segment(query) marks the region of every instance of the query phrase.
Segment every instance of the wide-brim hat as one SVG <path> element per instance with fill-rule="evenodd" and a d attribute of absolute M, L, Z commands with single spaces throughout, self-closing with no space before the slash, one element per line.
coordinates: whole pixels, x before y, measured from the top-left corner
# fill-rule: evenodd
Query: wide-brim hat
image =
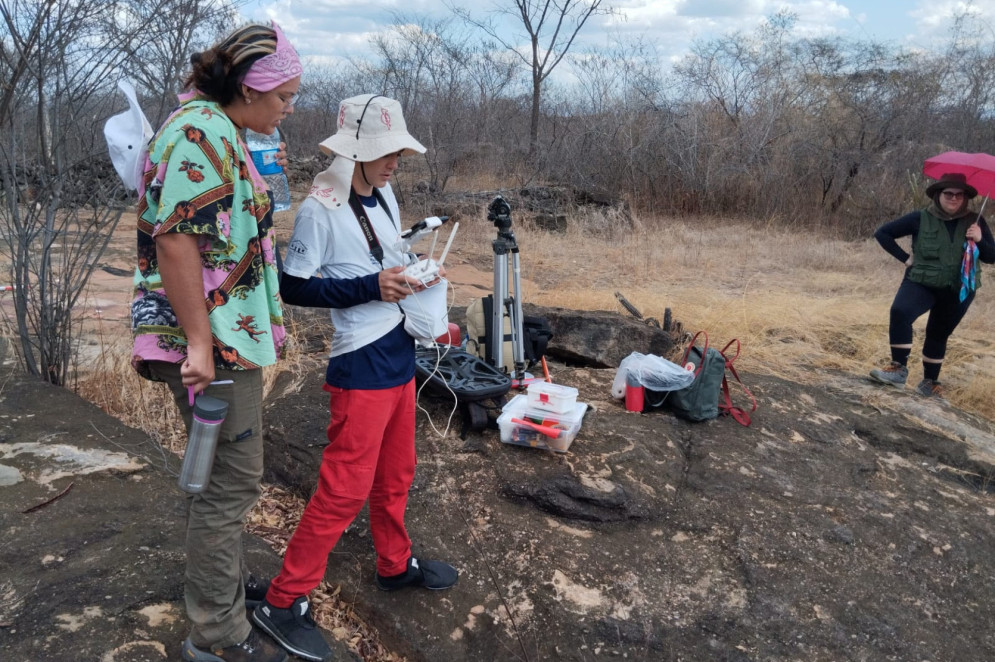
<path fill-rule="evenodd" d="M 373 161 L 390 154 L 399 153 L 406 156 L 425 153 L 426 148 L 408 133 L 399 102 L 384 96 L 367 94 L 352 97 L 341 102 L 339 110 L 336 133 L 319 144 L 320 148 L 327 153 L 341 156 L 356 162 L 366 162 Z"/>
<path fill-rule="evenodd" d="M 940 192 L 946 189 L 955 189 L 964 191 L 967 199 L 972 199 L 977 196 L 978 192 L 975 188 L 967 183 L 966 175 L 960 173 L 944 173 L 941 178 L 926 188 L 926 195 L 931 198 Z"/>
<path fill-rule="evenodd" d="M 129 103 L 128 110 L 109 118 L 104 125 L 104 133 L 112 163 L 121 180 L 129 190 L 137 189 L 143 174 L 145 157 L 147 153 L 146 148 L 154 133 L 139 104 L 134 87 L 128 79 L 120 79 L 117 84 Z"/>

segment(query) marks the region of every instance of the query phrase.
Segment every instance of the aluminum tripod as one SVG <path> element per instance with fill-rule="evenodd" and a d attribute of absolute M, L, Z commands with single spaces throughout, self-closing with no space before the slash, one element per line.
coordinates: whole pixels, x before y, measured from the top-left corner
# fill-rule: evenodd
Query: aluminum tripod
<path fill-rule="evenodd" d="M 513 367 L 512 378 L 521 381 L 525 379 L 525 362 L 523 337 L 519 250 L 514 234 L 511 230 L 511 207 L 499 194 L 488 207 L 488 219 L 494 223 L 498 230 L 498 237 L 492 243 L 494 255 L 494 286 L 491 328 L 492 338 L 489 344 L 489 352 L 491 364 L 500 370 L 504 365 L 504 322 L 506 315 L 510 322 L 510 338 L 512 349 Z M 509 284 L 509 261 L 511 265 L 511 271 L 513 282 Z"/>

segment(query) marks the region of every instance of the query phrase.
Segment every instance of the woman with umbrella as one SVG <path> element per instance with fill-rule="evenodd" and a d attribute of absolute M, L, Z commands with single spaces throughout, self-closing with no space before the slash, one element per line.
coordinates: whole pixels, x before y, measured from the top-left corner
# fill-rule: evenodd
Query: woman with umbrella
<path fill-rule="evenodd" d="M 913 323 L 925 313 L 929 312 L 922 356 L 924 377 L 915 390 L 925 397 L 941 396 L 939 375 L 949 338 L 969 308 L 981 283 L 977 268 L 977 260 L 990 264 L 995 262 L 995 240 L 984 218 L 967 207 L 978 192 L 963 173 L 945 173 L 925 190 L 931 204 L 924 208 L 882 225 L 873 235 L 883 248 L 906 266 L 905 274 L 891 307 L 889 333 L 891 360 L 889 364 L 869 373 L 875 381 L 904 388 L 908 374 L 907 362 L 912 349 Z M 907 253 L 895 240 L 908 236 L 912 237 L 912 254 Z"/>

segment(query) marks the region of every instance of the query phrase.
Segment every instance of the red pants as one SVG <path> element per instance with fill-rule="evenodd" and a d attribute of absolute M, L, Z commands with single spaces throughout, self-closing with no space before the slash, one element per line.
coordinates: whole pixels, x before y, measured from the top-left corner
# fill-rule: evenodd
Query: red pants
<path fill-rule="evenodd" d="M 279 575 L 272 582 L 266 600 L 277 608 L 288 608 L 297 597 L 308 594 L 323 579 L 328 556 L 343 532 L 369 499 L 370 530 L 377 555 L 377 572 L 384 577 L 405 573 L 411 546 L 404 524 L 406 504 L 415 469 L 415 388 L 413 379 L 404 385 L 384 390 L 346 390 L 325 385 L 330 394 L 329 444 L 324 451 L 317 486 L 288 545 Z"/>

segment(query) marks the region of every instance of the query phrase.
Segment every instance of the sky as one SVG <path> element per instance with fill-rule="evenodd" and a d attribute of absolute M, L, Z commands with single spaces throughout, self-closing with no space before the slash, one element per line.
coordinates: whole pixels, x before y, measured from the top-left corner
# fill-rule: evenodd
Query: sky
<path fill-rule="evenodd" d="M 575 48 L 603 48 L 620 39 L 642 37 L 655 44 L 663 60 L 674 62 L 687 53 L 694 39 L 705 40 L 738 30 L 748 32 L 781 9 L 787 9 L 799 17 L 793 32 L 798 37 L 841 36 L 915 48 L 937 49 L 949 39 L 953 15 L 970 10 L 995 40 L 995 0 L 602 0 L 617 10 L 613 17 L 594 16 L 586 24 Z M 438 18 L 451 15 L 443 0 L 253 0 L 241 9 L 245 19 L 260 21 L 275 19 L 301 54 L 316 62 L 333 62 L 344 56 L 369 56 L 369 38 L 393 25 L 396 13 Z M 461 5 L 477 7 L 481 17 L 489 9 L 509 6 L 510 0 L 451 0 Z"/>

